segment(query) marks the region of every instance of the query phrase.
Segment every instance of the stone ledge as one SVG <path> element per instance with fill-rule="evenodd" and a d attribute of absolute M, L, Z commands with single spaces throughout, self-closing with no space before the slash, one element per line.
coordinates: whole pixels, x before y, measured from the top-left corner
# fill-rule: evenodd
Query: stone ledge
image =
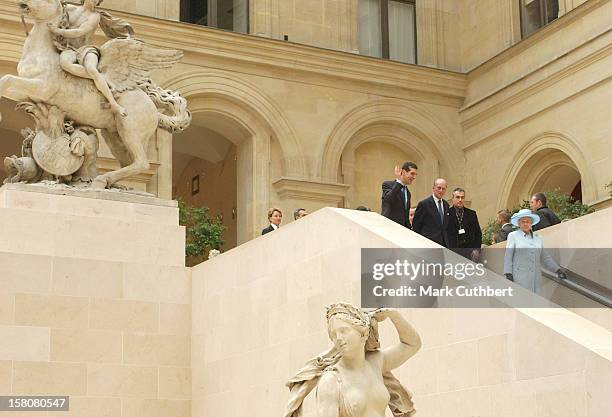
<path fill-rule="evenodd" d="M 342 202 L 347 190 L 350 186 L 346 184 L 317 182 L 293 178 L 283 177 L 273 183 L 277 193 L 283 199 L 293 198 L 307 200 L 324 201 L 333 204 L 338 204 Z"/>
<path fill-rule="evenodd" d="M 146 195 L 141 192 L 136 192 L 113 190 L 99 190 L 77 189 L 60 186 L 49 186 L 41 184 L 25 184 L 17 183 L 15 184 L 6 184 L 0 187 L 0 196 L 6 191 L 28 192 L 53 195 L 63 195 L 75 197 L 130 203 L 151 205 L 163 207 L 174 208 L 178 207 L 178 203 L 173 200 L 168 200 Z M 5 207 L 2 197 L 0 199 L 0 207 Z"/>

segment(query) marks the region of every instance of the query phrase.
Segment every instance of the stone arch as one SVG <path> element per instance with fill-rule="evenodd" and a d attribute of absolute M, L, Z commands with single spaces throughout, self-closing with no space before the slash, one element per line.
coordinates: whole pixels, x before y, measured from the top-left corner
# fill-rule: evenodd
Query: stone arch
<path fill-rule="evenodd" d="M 414 134 L 404 126 L 387 122 L 370 124 L 356 132 L 346 145 L 341 156 L 340 172 L 344 183 L 352 185 L 347 190 L 345 200 L 345 207 L 354 207 L 358 205 L 365 205 L 373 209 L 377 210 L 380 203 L 378 194 L 371 192 L 378 189 L 381 182 L 389 178 L 389 176 L 371 170 L 367 163 L 363 164 L 363 157 L 369 160 L 380 152 L 385 153 L 399 164 L 408 159 L 413 161 L 419 166 L 420 178 L 411 188 L 411 192 L 417 197 L 427 193 L 431 181 L 440 175 L 439 158 L 432 148 L 419 142 L 413 143 Z M 387 167 L 388 175 L 392 171 L 392 167 Z M 367 154 L 362 154 L 363 149 Z"/>
<path fill-rule="evenodd" d="M 519 149 L 504 177 L 501 191 L 498 197 L 498 207 L 511 207 L 535 192 L 544 190 L 535 189 L 543 183 L 543 178 L 553 170 L 562 167 L 571 168 L 579 173 L 582 189 L 583 201 L 588 203 L 596 200 L 596 185 L 588 167 L 584 152 L 579 145 L 577 141 L 562 133 L 550 131 L 538 134 Z"/>
<path fill-rule="evenodd" d="M 332 130 L 326 143 L 322 157 L 315 170 L 324 180 L 335 181 L 342 154 L 351 139 L 363 129 L 373 125 L 386 125 L 400 127 L 410 134 L 412 142 L 406 139 L 398 138 L 402 145 L 424 150 L 431 155 L 435 155 L 443 170 L 456 173 L 463 171 L 463 165 L 464 157 L 457 146 L 453 144 L 449 136 L 433 117 L 423 110 L 401 100 L 389 99 L 381 99 L 360 105 L 348 112 Z"/>
<path fill-rule="evenodd" d="M 233 141 L 237 148 L 237 169 L 239 178 L 237 196 L 237 243 L 240 244 L 257 236 L 270 204 L 271 174 L 273 166 L 283 176 L 302 178 L 306 176 L 306 166 L 295 134 L 277 105 L 254 86 L 243 80 L 216 70 L 207 70 L 184 73 L 163 83 L 166 88 L 177 90 L 188 100 L 190 110 L 194 115 L 194 121 L 200 119 L 201 125 Z"/>
<path fill-rule="evenodd" d="M 281 109 L 269 96 L 252 84 L 239 78 L 234 74 L 229 74 L 216 70 L 208 69 L 182 73 L 178 76 L 165 80 L 163 84 L 165 88 L 180 91 L 182 95 L 188 99 L 200 95 L 222 97 L 248 110 L 251 120 L 258 119 L 267 126 L 271 136 L 277 139 L 282 150 L 283 158 L 283 176 L 299 178 L 305 178 L 307 174 L 307 165 L 296 134 Z"/>

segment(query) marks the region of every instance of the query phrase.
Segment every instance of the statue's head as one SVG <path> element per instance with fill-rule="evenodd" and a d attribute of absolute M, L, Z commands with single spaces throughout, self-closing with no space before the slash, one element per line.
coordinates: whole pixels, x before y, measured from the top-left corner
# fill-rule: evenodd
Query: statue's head
<path fill-rule="evenodd" d="M 61 12 L 61 5 L 59 0 L 18 0 L 17 4 L 22 15 L 28 16 L 38 21 L 48 21 L 58 16 Z"/>
<path fill-rule="evenodd" d="M 366 348 L 366 342 L 369 342 L 370 336 L 375 336 L 374 339 L 377 339 L 377 335 L 370 335 L 372 330 L 370 317 L 360 309 L 348 303 L 336 303 L 327 307 L 327 315 L 328 335 L 338 351 L 344 356 L 350 356 L 366 350 L 372 350 Z"/>

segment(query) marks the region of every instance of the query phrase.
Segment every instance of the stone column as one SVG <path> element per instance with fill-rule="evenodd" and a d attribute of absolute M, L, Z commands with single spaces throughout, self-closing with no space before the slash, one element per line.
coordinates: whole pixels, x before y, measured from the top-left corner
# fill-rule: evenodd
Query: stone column
<path fill-rule="evenodd" d="M 418 0 L 416 4 L 417 45 L 418 57 L 418 61 L 419 65 L 444 68 L 444 50 L 443 21 L 441 15 L 441 0 Z"/>
<path fill-rule="evenodd" d="M 259 226 L 266 221 L 269 202 L 269 183 L 270 137 L 262 133 L 239 143 L 237 151 L 237 241 L 239 245 L 258 236 L 260 231 Z"/>
<path fill-rule="evenodd" d="M 264 36 L 272 38 L 279 38 L 279 0 L 251 0 L 250 21 L 250 33 L 260 36 Z"/>

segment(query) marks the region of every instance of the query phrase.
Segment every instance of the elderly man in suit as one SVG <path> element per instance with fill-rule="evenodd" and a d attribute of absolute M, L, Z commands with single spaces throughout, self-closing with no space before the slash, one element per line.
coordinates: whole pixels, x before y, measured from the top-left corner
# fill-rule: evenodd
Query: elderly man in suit
<path fill-rule="evenodd" d="M 443 199 L 447 188 L 447 180 L 440 178 L 435 180 L 432 189 L 432 195 L 418 203 L 415 212 L 412 226 L 412 230 L 445 247 L 448 247 L 448 240 L 447 231 L 449 212 L 449 204 Z"/>
<path fill-rule="evenodd" d="M 449 210 L 449 217 L 447 226 L 448 246 L 455 252 L 477 263 L 480 256 L 480 250 L 482 242 L 482 234 L 477 215 L 475 211 L 465 207 L 465 190 L 462 188 L 455 188 L 452 193 L 452 205 Z"/>
<path fill-rule="evenodd" d="M 411 195 L 407 186 L 413 182 L 417 175 L 417 165 L 412 162 L 405 162 L 402 167 L 396 166 L 395 169 L 396 180 L 382 182 L 382 195 L 381 214 L 393 221 L 405 227 L 410 228 L 409 213 L 410 207 Z"/>
<path fill-rule="evenodd" d="M 510 222 L 511 213 L 504 209 L 497 212 L 496 219 L 497 222 L 501 227 L 499 232 L 494 234 L 492 243 L 499 243 L 507 240 L 508 234 L 515 230 Z"/>

